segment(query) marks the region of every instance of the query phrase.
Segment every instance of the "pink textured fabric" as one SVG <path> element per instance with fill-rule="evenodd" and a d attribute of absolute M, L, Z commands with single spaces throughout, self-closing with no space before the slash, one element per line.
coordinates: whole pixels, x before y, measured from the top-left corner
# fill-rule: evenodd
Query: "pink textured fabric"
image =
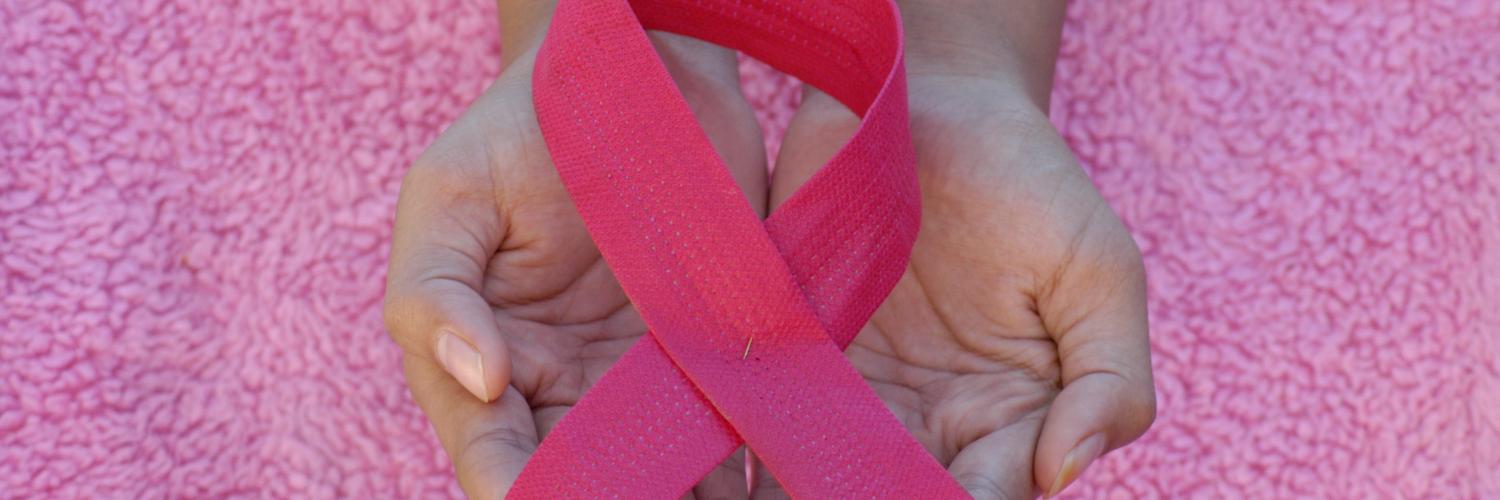
<path fill-rule="evenodd" d="M 235 6 L 177 0 L 0 1 L 0 497 L 426 497 L 458 495 L 444 454 L 408 395 L 378 314 L 387 238 L 399 179 L 407 164 L 493 77 L 498 68 L 494 12 L 487 2 L 348 2 L 272 0 Z M 1072 3 L 1054 98 L 1054 119 L 1146 251 L 1161 417 L 1142 440 L 1092 466 L 1068 495 L 1087 498 L 1224 497 L 1500 497 L 1500 231 L 1500 51 L 1500 4 L 1481 0 L 1203 2 L 1122 0 Z M 786 78 L 747 63 L 747 89 L 775 132 L 782 128 L 796 94 Z"/>

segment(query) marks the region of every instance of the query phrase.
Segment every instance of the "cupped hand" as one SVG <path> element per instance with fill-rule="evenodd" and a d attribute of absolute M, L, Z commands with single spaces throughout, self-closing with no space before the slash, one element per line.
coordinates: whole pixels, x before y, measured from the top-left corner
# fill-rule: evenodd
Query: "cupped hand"
<path fill-rule="evenodd" d="M 461 485 L 470 498 L 499 498 L 510 488 L 541 439 L 646 329 L 588 235 L 551 162 L 537 125 L 530 95 L 534 48 L 512 58 L 494 84 L 418 158 L 404 180 L 397 209 L 384 315 L 390 335 L 402 348 L 405 374 L 414 399 L 425 412 L 453 462 Z M 652 40 L 706 132 L 756 209 L 764 214 L 766 186 L 765 158 L 759 130 L 740 92 L 734 52 L 684 37 L 653 33 Z M 733 457 L 696 488 L 697 494 L 718 497 L 744 492 L 743 463 Z"/>
<path fill-rule="evenodd" d="M 1017 498 L 1056 493 L 1097 457 L 1140 436 L 1154 420 L 1155 404 L 1148 348 L 1144 275 L 1141 256 L 1129 233 L 1095 189 L 1039 106 L 1014 84 L 962 76 L 913 76 L 910 80 L 912 128 L 922 192 L 922 225 L 907 272 L 846 353 L 905 426 L 978 498 Z M 809 89 L 789 128 L 772 181 L 772 206 L 784 201 L 845 143 L 858 125 L 858 118 L 826 94 Z M 771 478 L 762 478 L 757 497 L 780 496 Z"/>

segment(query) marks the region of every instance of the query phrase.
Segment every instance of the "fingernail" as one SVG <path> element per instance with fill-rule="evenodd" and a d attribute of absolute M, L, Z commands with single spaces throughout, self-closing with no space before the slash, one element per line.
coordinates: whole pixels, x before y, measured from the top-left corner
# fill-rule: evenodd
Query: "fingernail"
<path fill-rule="evenodd" d="M 481 400 L 489 401 L 488 393 L 485 382 L 482 359 L 478 352 L 465 340 L 450 332 L 445 331 L 441 334 L 437 344 L 437 356 L 444 369 L 469 391 Z"/>
<path fill-rule="evenodd" d="M 1085 439 L 1072 449 L 1065 457 L 1060 470 L 1046 496 L 1049 498 L 1057 495 L 1072 482 L 1103 452 L 1105 444 L 1105 436 L 1101 433 L 1096 433 Z"/>
<path fill-rule="evenodd" d="M 756 469 L 755 465 L 756 461 L 755 454 L 746 446 L 745 465 L 744 470 L 746 479 L 747 493 L 753 494 L 755 487 L 755 481 Z"/>

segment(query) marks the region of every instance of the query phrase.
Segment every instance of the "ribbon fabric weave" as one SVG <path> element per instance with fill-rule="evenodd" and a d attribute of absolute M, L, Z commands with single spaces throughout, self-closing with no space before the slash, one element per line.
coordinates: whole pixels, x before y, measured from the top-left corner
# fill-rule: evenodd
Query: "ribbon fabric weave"
<path fill-rule="evenodd" d="M 513 498 L 678 498 L 743 443 L 750 446 L 790 495 L 803 498 L 965 497 L 964 491 L 884 405 L 842 353 L 904 272 L 919 224 L 920 204 L 909 133 L 899 14 L 892 0 L 805 2 L 757 0 L 561 0 L 535 62 L 534 101 L 543 136 L 563 182 L 597 246 L 650 329 L 550 432 L 509 493 Z M 857 133 L 814 177 L 764 222 L 757 217 L 695 119 L 647 37 L 645 29 L 670 31 L 739 49 L 829 93 L 863 118 Z"/>

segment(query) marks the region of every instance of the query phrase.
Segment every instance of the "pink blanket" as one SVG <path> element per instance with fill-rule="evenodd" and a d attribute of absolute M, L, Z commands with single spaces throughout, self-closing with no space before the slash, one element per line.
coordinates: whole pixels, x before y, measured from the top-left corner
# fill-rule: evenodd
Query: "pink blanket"
<path fill-rule="evenodd" d="M 489 2 L 351 2 L 274 0 L 229 6 L 186 0 L 0 1 L 0 497 L 422 497 L 458 495 L 446 458 L 401 380 L 396 347 L 386 339 L 378 315 L 392 209 L 404 167 L 497 73 L 497 22 Z M 1114 0 L 1073 3 L 1059 69 L 1053 116 L 1101 188 L 1141 242 L 1149 271 L 1160 419 L 1139 443 L 1104 458 L 1070 491 L 1085 497 L 1500 497 L 1500 104 L 1500 3 L 1483 0 L 1361 2 Z M 747 63 L 747 86 L 774 132 L 782 129 L 796 95 L 788 80 Z"/>

